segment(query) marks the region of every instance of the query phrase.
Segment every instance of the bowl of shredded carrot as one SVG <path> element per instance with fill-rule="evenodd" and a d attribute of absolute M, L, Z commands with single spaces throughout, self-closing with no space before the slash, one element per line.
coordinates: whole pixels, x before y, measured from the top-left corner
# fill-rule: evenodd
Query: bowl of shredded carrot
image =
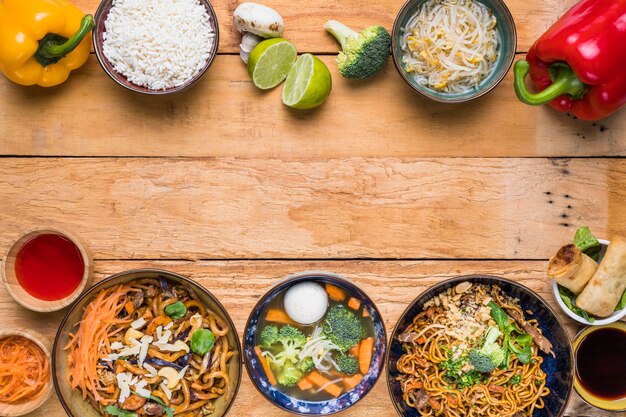
<path fill-rule="evenodd" d="M 69 417 L 128 416 L 164 416 L 183 415 L 188 417 L 223 416 L 227 414 L 238 392 L 242 366 L 240 342 L 233 323 L 226 310 L 212 294 L 197 282 L 171 272 L 153 269 L 143 269 L 123 272 L 104 279 L 82 295 L 67 313 L 57 333 L 52 353 L 52 372 L 55 389 L 62 405 Z"/>
<path fill-rule="evenodd" d="M 23 328 L 0 329 L 0 416 L 7 417 L 20 416 L 32 412 L 40 406 L 50 397 L 52 390 L 52 385 L 50 365 L 50 342 L 42 335 L 32 330 Z"/>

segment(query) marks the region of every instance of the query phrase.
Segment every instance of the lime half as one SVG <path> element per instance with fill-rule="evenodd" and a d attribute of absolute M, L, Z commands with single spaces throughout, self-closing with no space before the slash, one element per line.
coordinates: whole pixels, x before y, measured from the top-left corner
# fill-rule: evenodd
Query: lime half
<path fill-rule="evenodd" d="M 261 89 L 270 89 L 281 83 L 285 79 L 298 55 L 294 45 L 282 38 L 273 38 L 261 42 L 251 51 L 248 63 L 248 72 L 255 86 Z"/>
<path fill-rule="evenodd" d="M 283 88 L 282 95 L 283 103 L 288 106 L 299 109 L 308 109 L 316 107 L 323 103 L 330 93 L 332 86 L 332 77 L 326 65 L 316 57 L 310 54 L 303 54 L 297 60 L 290 70 Z"/>

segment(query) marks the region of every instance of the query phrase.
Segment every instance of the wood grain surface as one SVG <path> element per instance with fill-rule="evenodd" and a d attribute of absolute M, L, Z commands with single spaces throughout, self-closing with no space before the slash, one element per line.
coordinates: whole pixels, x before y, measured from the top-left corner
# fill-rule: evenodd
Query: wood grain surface
<path fill-rule="evenodd" d="M 586 123 L 546 107 L 523 106 L 514 95 L 511 73 L 492 93 L 468 104 L 442 106 L 417 96 L 404 83 L 390 60 L 381 76 L 366 82 L 347 81 L 338 74 L 334 60 L 339 46 L 321 27 L 331 17 L 358 28 L 377 23 L 390 29 L 404 0 L 261 1 L 279 11 L 286 20 L 286 35 L 300 51 L 318 53 L 333 74 L 333 90 L 326 104 L 313 111 L 296 111 L 281 105 L 281 87 L 265 93 L 254 88 L 238 55 L 239 36 L 231 24 L 232 12 L 241 1 L 213 0 L 221 31 L 219 54 L 207 73 L 193 89 L 173 96 L 147 97 L 126 91 L 108 78 L 94 56 L 63 85 L 49 89 L 20 87 L 0 76 L 0 249 L 36 225 L 57 226 L 79 235 L 94 255 L 95 281 L 119 271 L 143 267 L 165 268 L 198 280 L 221 300 L 230 313 L 240 334 L 255 302 L 278 279 L 295 272 L 320 268 L 346 275 L 364 289 L 379 306 L 389 332 L 408 303 L 429 286 L 451 276 L 478 273 L 506 276 L 530 287 L 555 306 L 544 270 L 548 257 L 582 225 L 589 225 L 598 236 L 626 235 L 626 110 L 599 123 Z M 518 27 L 518 57 L 577 0 L 506 0 Z M 20 306 L 0 287 L 0 328 L 25 326 L 53 338 L 64 312 L 41 315 Z M 287 417 L 258 394 L 244 372 L 242 386 L 230 417 Z M 364 400 L 339 416 L 352 417 L 395 416 L 383 377 Z M 606 413 L 587 406 L 573 392 L 566 417 L 626 417 L 626 413 Z M 60 404 L 55 396 L 31 417 L 64 417 Z M 73 0 L 84 12 L 94 12 L 99 0 Z M 558 311 L 571 336 L 580 328 Z"/>
<path fill-rule="evenodd" d="M 151 156 L 222 156 L 290 159 L 296 157 L 333 158 L 350 156 L 375 157 L 419 157 L 622 156 L 626 155 L 626 113 L 618 114 L 600 123 L 592 124 L 575 120 L 548 107 L 537 108 L 520 103 L 513 90 L 512 73 L 490 94 L 470 103 L 455 105 L 435 103 L 420 97 L 408 88 L 390 61 L 382 75 L 368 82 L 348 81 L 338 74 L 333 56 L 322 57 L 333 73 L 333 91 L 325 104 L 313 111 L 297 111 L 282 105 L 280 87 L 266 93 L 254 88 L 239 57 L 220 55 L 200 82 L 192 90 L 173 96 L 143 96 L 123 89 L 106 76 L 92 55 L 87 66 L 75 72 L 66 84 L 52 89 L 24 88 L 0 78 L 0 154 L 10 155 Z"/>
<path fill-rule="evenodd" d="M 46 222 L 79 235 L 91 250 L 95 259 L 147 259 L 384 258 L 546 259 L 584 223 L 600 236 L 626 233 L 626 208 L 625 204 L 626 159 L 542 159 L 452 158 L 415 160 L 386 158 L 283 161 L 278 159 L 64 158 L 1 158 L 0 163 L 0 211 L 4 219 L 0 245 L 6 245 L 24 229 Z"/>
<path fill-rule="evenodd" d="M 323 30 L 324 23 L 330 19 L 339 20 L 357 29 L 372 25 L 384 25 L 390 32 L 397 13 L 405 0 L 381 0 L 364 3 L 358 0 L 338 0 L 330 3 L 326 0 L 298 1 L 276 0 L 265 0 L 261 2 L 273 8 L 283 16 L 286 28 L 283 36 L 292 41 L 301 52 L 334 53 L 340 49 L 337 42 Z M 577 0 L 528 1 L 520 0 L 507 0 L 506 2 L 516 22 L 518 37 L 518 51 L 526 51 L 538 36 L 542 33 Z M 220 29 L 220 41 L 219 52 L 224 53 L 239 53 L 240 35 L 232 25 L 232 13 L 241 1 L 233 0 L 211 0 L 216 12 Z M 95 13 L 100 0 L 74 0 L 75 4 L 86 13 Z"/>
<path fill-rule="evenodd" d="M 301 261 L 297 262 L 271 261 L 258 262 L 242 261 L 188 262 L 176 261 L 97 261 L 95 265 L 95 281 L 124 270 L 149 267 L 170 270 L 195 279 L 208 289 L 220 300 L 231 315 L 238 332 L 241 337 L 249 313 L 260 296 L 285 275 L 306 270 L 328 270 L 341 274 L 354 281 L 372 298 L 381 312 L 389 334 L 402 312 L 411 301 L 428 287 L 449 277 L 477 273 L 498 275 L 519 281 L 536 291 L 554 307 L 560 319 L 565 323 L 571 337 L 580 329 L 559 311 L 551 294 L 549 282 L 545 277 L 545 261 L 351 261 Z M 29 326 L 52 338 L 64 312 L 43 316 L 17 306 L 4 291 L 0 290 L 0 310 L 11 311 L 11 315 L 0 315 L 0 326 Z M 285 417 L 291 415 L 275 408 L 258 394 L 244 371 L 241 388 L 230 415 L 237 417 L 253 417 L 262 416 Z M 394 412 L 387 391 L 384 374 L 374 388 L 360 403 L 338 415 L 348 417 L 362 417 L 393 416 Z M 626 413 L 604 413 L 585 405 L 574 393 L 570 400 L 566 417 L 625 417 Z M 54 396 L 39 412 L 31 413 L 32 417 L 63 416 L 63 410 Z"/>

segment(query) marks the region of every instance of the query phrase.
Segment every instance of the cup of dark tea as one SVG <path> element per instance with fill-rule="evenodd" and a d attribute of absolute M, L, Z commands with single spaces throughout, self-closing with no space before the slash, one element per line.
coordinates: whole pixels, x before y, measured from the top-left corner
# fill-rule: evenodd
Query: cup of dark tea
<path fill-rule="evenodd" d="M 576 370 L 574 384 L 574 388 L 584 401 L 597 408 L 609 411 L 626 411 L 626 323 L 619 321 L 603 326 L 587 327 L 578 334 L 573 343 L 575 355 Z"/>
<path fill-rule="evenodd" d="M 52 227 L 45 227 L 27 232 L 18 237 L 8 249 L 3 258 L 1 270 L 2 280 L 8 292 L 18 303 L 31 310 L 41 312 L 47 312 L 59 310 L 73 303 L 89 285 L 93 271 L 92 258 L 86 247 L 77 236 L 67 231 Z"/>

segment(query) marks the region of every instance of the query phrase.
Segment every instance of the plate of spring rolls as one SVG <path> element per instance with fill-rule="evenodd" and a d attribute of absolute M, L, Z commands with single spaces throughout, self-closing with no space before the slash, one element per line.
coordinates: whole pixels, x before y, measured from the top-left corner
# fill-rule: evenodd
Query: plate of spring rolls
<path fill-rule="evenodd" d="M 550 260 L 547 269 L 547 275 L 553 280 L 552 284 L 555 297 L 560 306 L 569 317 L 583 324 L 590 325 L 605 325 L 616 321 L 626 316 L 626 238 L 619 236 L 614 236 L 611 241 L 598 239 L 593 235 L 589 228 L 585 226 L 576 231 L 573 241 L 562 246 Z"/>

